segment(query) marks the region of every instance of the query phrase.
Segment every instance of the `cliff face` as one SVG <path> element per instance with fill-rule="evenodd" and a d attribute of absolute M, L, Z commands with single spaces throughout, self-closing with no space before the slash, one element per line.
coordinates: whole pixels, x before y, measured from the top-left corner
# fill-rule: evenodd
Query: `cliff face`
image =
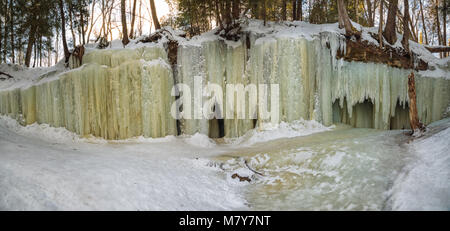
<path fill-rule="evenodd" d="M 335 58 L 338 51 L 345 51 L 345 39 L 335 33 L 322 32 L 309 36 L 294 33 L 265 35 L 247 30 L 241 40 L 234 42 L 223 41 L 217 37 L 191 42 L 179 43 L 176 66 L 169 66 L 166 49 L 161 46 L 99 50 L 90 51 L 83 58 L 83 65 L 73 70 L 63 73 L 56 78 L 43 80 L 25 87 L 0 91 L 0 113 L 16 118 L 23 124 L 44 123 L 57 127 L 64 127 L 83 136 L 90 134 L 108 139 L 123 139 L 136 136 L 159 137 L 178 134 L 176 125 L 182 134 L 202 133 L 214 137 L 237 137 L 256 127 L 262 129 L 275 126 L 279 121 L 290 122 L 301 119 L 316 120 L 328 126 L 334 123 L 346 123 L 356 127 L 365 127 L 381 129 L 400 129 L 409 127 L 407 85 L 407 77 L 412 70 L 401 69 L 375 63 L 349 62 Z M 450 82 L 447 71 L 438 78 L 422 76 L 422 72 L 416 72 L 416 85 L 419 119 L 426 124 L 442 118 L 450 102 Z"/>

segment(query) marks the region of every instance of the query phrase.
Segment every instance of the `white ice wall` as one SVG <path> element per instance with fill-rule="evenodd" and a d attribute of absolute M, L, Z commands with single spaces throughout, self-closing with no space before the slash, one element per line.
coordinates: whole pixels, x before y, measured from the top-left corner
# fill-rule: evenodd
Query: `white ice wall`
<path fill-rule="evenodd" d="M 192 87 L 194 76 L 202 76 L 204 86 L 208 81 L 220 84 L 232 83 L 279 84 L 280 103 L 279 120 L 289 122 L 300 119 L 313 119 L 327 125 L 339 122 L 347 123 L 357 127 L 368 127 L 380 129 L 401 128 L 409 126 L 407 110 L 407 78 L 411 70 L 393 68 L 384 64 L 349 62 L 334 59 L 338 49 L 345 50 L 345 41 L 334 34 L 325 32 L 311 39 L 307 39 L 300 36 L 270 36 L 252 39 L 248 50 L 245 36 L 240 43 L 228 44 L 222 41 L 216 40 L 180 47 L 178 60 L 180 81 Z M 450 102 L 450 81 L 443 78 L 427 78 L 415 72 L 419 118 L 426 124 L 441 119 Z M 254 126 L 251 120 L 225 120 L 225 136 L 230 137 L 240 136 Z M 207 120 L 184 120 L 184 133 L 191 134 L 196 132 L 209 133 Z M 223 98 L 226 106 L 227 93 L 224 86 Z M 266 121 L 258 120 L 259 124 Z"/>
<path fill-rule="evenodd" d="M 262 36 L 251 34 L 234 43 L 211 39 L 196 43 L 187 43 L 179 46 L 175 82 L 164 48 L 156 46 L 131 49 L 110 49 L 88 52 L 83 58 L 83 66 L 65 73 L 52 80 L 45 80 L 29 87 L 0 92 L 0 113 L 10 115 L 25 124 L 46 123 L 56 127 L 64 127 L 81 135 L 91 135 L 112 139 L 123 139 L 136 136 L 157 137 L 177 134 L 176 120 L 169 114 L 175 98 L 170 92 L 175 83 L 185 84 L 191 91 L 191 119 L 180 119 L 180 131 L 185 134 L 203 133 L 216 138 L 219 134 L 219 121 L 204 119 L 201 108 L 209 96 L 200 96 L 201 101 L 196 100 L 194 88 L 196 78 L 202 89 L 210 82 L 222 87 L 223 116 L 227 116 L 225 108 L 232 104 L 234 119 L 223 119 L 222 131 L 226 137 L 238 137 L 254 127 L 256 122 L 251 119 L 238 119 L 237 108 L 240 102 L 227 91 L 226 84 L 241 84 L 245 87 L 251 84 L 279 84 L 279 120 L 289 122 L 300 119 L 314 119 L 328 126 L 339 121 L 358 127 L 369 127 L 381 129 L 404 128 L 409 126 L 407 108 L 407 80 L 410 70 L 389 67 L 383 64 L 348 62 L 334 58 L 338 48 L 345 49 L 343 40 L 332 33 L 322 33 L 315 37 L 307 39 L 300 36 Z M 443 78 L 428 78 L 416 73 L 416 84 L 419 118 L 426 124 L 441 119 L 450 101 L 450 81 Z M 259 113 L 258 108 L 248 108 L 249 98 L 245 96 L 246 116 L 250 110 Z M 259 119 L 256 124 L 261 125 L 266 121 Z"/>
<path fill-rule="evenodd" d="M 57 127 L 64 127 L 83 136 L 90 134 L 108 139 L 123 139 L 143 135 L 147 137 L 162 137 L 168 135 L 176 135 L 176 121 L 170 114 L 170 106 L 174 100 L 170 93 L 173 83 L 173 78 L 171 68 L 167 63 L 164 49 L 151 47 L 147 48 L 93 51 L 87 54 L 82 61 L 86 64 L 79 68 L 66 72 L 56 79 L 21 89 L 0 92 L 0 113 L 9 115 L 19 120 L 23 124 L 44 123 Z"/>

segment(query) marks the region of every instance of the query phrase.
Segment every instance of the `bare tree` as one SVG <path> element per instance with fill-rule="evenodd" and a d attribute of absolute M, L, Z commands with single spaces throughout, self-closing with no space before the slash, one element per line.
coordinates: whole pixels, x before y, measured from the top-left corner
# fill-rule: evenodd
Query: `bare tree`
<path fill-rule="evenodd" d="M 89 29 L 87 37 L 87 41 L 89 44 L 90 38 L 90 36 L 95 23 L 96 23 L 97 19 L 101 16 L 99 14 L 95 20 L 94 22 L 94 18 L 95 6 L 96 1 L 93 1 L 92 4 L 91 16 L 90 21 Z"/>
<path fill-rule="evenodd" d="M 136 6 L 137 0 L 134 0 L 133 2 L 132 13 L 130 32 L 129 38 L 134 38 L 134 27 L 136 16 Z"/>
<path fill-rule="evenodd" d="M 422 24 L 423 29 L 425 38 L 425 44 L 428 44 L 428 39 L 426 27 L 424 17 L 423 5 L 422 0 L 419 0 L 421 14 Z"/>
<path fill-rule="evenodd" d="M 121 0 L 121 12 L 122 30 L 122 42 L 124 46 L 128 44 L 129 42 L 128 34 L 127 30 L 126 13 L 126 7 L 125 0 Z"/>
<path fill-rule="evenodd" d="M 73 43 L 73 47 L 75 47 L 77 42 L 76 41 L 76 37 L 73 27 L 73 5 L 71 0 L 69 0 L 68 2 L 69 10 L 68 8 L 69 18 L 69 24 L 72 35 Z"/>
<path fill-rule="evenodd" d="M 232 14 L 233 20 L 235 20 L 239 18 L 240 14 L 240 0 L 232 0 Z"/>
<path fill-rule="evenodd" d="M 445 46 L 449 45 L 447 43 L 447 9 L 447 0 L 444 0 L 443 3 L 443 45 Z M 445 53 L 444 56 L 448 56 L 448 53 Z"/>
<path fill-rule="evenodd" d="M 155 5 L 154 0 L 150 0 L 151 12 L 154 25 L 156 30 L 161 29 L 161 27 L 157 16 L 156 9 Z"/>
<path fill-rule="evenodd" d="M 383 34 L 386 39 L 388 43 L 393 44 L 397 41 L 396 30 L 396 19 L 398 7 L 398 0 L 389 0 L 389 4 L 387 21 L 386 24 Z"/>
<path fill-rule="evenodd" d="M 347 13 L 346 6 L 343 0 L 339 0 L 337 1 L 338 5 L 339 23 L 339 28 L 345 28 L 346 35 L 351 35 L 353 32 L 352 25 L 350 21 L 349 17 Z"/>
<path fill-rule="evenodd" d="M 297 0 L 292 0 L 292 9 L 293 9 L 292 13 L 293 17 L 293 21 L 298 20 L 297 17 Z"/>
<path fill-rule="evenodd" d="M 61 21 L 61 23 L 62 39 L 64 54 L 64 58 L 65 56 L 66 61 L 70 54 L 69 51 L 67 44 L 66 35 L 66 30 L 65 23 L 66 25 L 64 10 L 64 4 L 63 0 L 59 0 L 59 4 Z"/>
<path fill-rule="evenodd" d="M 287 17 L 287 0 L 282 0 L 282 10 L 281 8 L 282 16 L 282 20 L 285 21 L 286 21 Z"/>
<path fill-rule="evenodd" d="M 376 10 L 371 6 L 373 6 L 370 0 L 366 0 L 367 9 L 368 19 L 369 26 L 372 27 L 374 26 L 374 17 L 372 16 L 374 16 L 373 12 Z"/>
<path fill-rule="evenodd" d="M 303 21 L 303 10 L 302 6 L 303 4 L 303 0 L 297 0 L 297 10 L 296 17 L 297 15 L 297 20 L 299 20 Z"/>
<path fill-rule="evenodd" d="M 384 12 L 383 11 L 383 2 L 385 1 L 380 1 L 380 6 L 379 10 L 380 18 L 378 34 L 379 38 L 380 46 L 383 47 L 383 38 L 382 34 L 383 28 L 383 20 L 384 22 L 383 16 Z"/>
<path fill-rule="evenodd" d="M 409 21 L 409 5 L 408 0 L 404 0 L 404 6 L 403 25 L 403 35 L 402 44 L 405 50 L 407 50 L 409 53 L 409 40 L 410 36 Z"/>

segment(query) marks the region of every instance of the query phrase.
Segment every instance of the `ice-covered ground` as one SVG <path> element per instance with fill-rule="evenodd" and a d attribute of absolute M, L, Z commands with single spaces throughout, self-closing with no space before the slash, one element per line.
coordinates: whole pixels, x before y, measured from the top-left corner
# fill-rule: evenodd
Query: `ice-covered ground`
<path fill-rule="evenodd" d="M 245 200 L 239 192 L 239 188 L 231 182 L 227 181 L 223 174 L 216 169 L 208 167 L 201 158 L 219 154 L 223 150 L 217 149 L 207 149 L 198 147 L 210 142 L 206 137 L 196 137 L 194 142 L 190 139 L 170 137 L 153 140 L 128 140 L 122 143 L 109 143 L 96 139 L 80 139 L 63 129 L 50 128 L 42 125 L 33 125 L 26 128 L 20 128 L 15 121 L 2 117 L 0 121 L 0 210 L 233 210 L 246 209 Z"/>
<path fill-rule="evenodd" d="M 204 135 L 199 134 L 177 137 L 171 136 L 155 139 L 141 137 L 122 141 L 108 141 L 97 138 L 81 138 L 77 135 L 64 129 L 35 124 L 23 128 L 14 120 L 5 116 L 0 116 L 0 210 L 244 210 L 249 209 L 241 189 L 248 184 L 230 179 L 227 174 L 218 168 L 211 167 L 210 160 L 214 157 L 230 151 L 235 146 L 245 146 L 249 144 L 246 139 L 234 141 L 233 145 L 219 145 Z M 286 125 L 268 132 L 278 135 L 274 138 L 304 135 L 329 129 L 313 121 L 300 121 L 292 126 Z M 257 136 L 264 136 L 265 132 L 253 132 Z M 248 136 L 252 143 L 259 142 Z M 262 141 L 270 140 L 267 136 Z M 302 127 L 303 132 L 298 131 Z"/>
<path fill-rule="evenodd" d="M 428 133 L 423 137 L 413 140 L 404 134 L 408 131 L 383 131 L 371 129 L 357 129 L 338 126 L 335 130 L 305 136 L 279 140 L 226 154 L 219 158 L 216 165 L 231 175 L 236 172 L 241 176 L 249 176 L 253 181 L 245 190 L 246 198 L 251 209 L 262 210 L 450 210 L 450 118 L 430 124 Z"/>
<path fill-rule="evenodd" d="M 407 144 L 409 138 L 400 131 L 382 131 L 370 129 L 355 129 L 339 126 L 333 129 L 318 126 L 315 122 L 301 121 L 290 126 L 286 125 L 272 131 L 247 135 L 247 139 L 235 140 L 228 144 L 217 144 L 205 136 L 200 135 L 152 139 L 136 138 L 123 141 L 107 141 L 96 138 L 82 138 L 64 129 L 35 124 L 23 128 L 10 118 L 2 116 L 0 120 L 0 210 L 245 210 L 249 209 L 280 210 L 450 210 L 450 118 L 433 124 L 428 135 Z M 235 173 L 252 178 L 252 182 L 240 182 L 230 176 Z"/>

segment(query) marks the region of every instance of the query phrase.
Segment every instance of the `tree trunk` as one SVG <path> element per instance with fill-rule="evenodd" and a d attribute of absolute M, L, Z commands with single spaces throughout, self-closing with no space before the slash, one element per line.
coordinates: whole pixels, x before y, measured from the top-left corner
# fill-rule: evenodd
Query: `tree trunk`
<path fill-rule="evenodd" d="M 360 22 L 359 21 L 359 0 L 356 0 L 355 3 L 355 13 L 356 21 L 359 25 Z"/>
<path fill-rule="evenodd" d="M 297 20 L 299 20 L 303 21 L 303 17 L 302 13 L 303 15 L 302 8 L 303 0 L 297 0 L 297 11 L 296 16 L 297 14 Z"/>
<path fill-rule="evenodd" d="M 233 0 L 232 3 L 232 16 L 233 20 L 235 20 L 239 18 L 240 14 L 240 0 Z"/>
<path fill-rule="evenodd" d="M 263 1 L 262 10 L 261 8 L 262 12 L 262 15 L 264 23 L 264 26 L 266 26 L 267 17 L 266 6 L 266 0 L 261 0 Z"/>
<path fill-rule="evenodd" d="M 142 0 L 139 0 L 139 27 L 138 25 L 139 36 L 142 36 Z"/>
<path fill-rule="evenodd" d="M 135 34 L 134 32 L 134 28 L 136 15 L 136 6 L 137 0 L 134 0 L 133 3 L 132 12 L 131 25 L 130 29 L 130 33 L 129 37 L 133 39 Z"/>
<path fill-rule="evenodd" d="M 287 0 L 282 0 L 282 20 L 285 21 L 286 21 L 287 17 Z"/>
<path fill-rule="evenodd" d="M 297 0 L 293 0 L 292 3 L 293 10 L 292 13 L 293 17 L 293 21 L 296 21 L 297 19 Z"/>
<path fill-rule="evenodd" d="M 429 45 L 428 44 L 428 40 L 426 28 L 425 24 L 424 15 L 422 0 L 419 0 L 421 15 L 423 29 L 425 37 L 425 44 Z"/>
<path fill-rule="evenodd" d="M 387 41 L 389 43 L 393 45 L 397 41 L 396 30 L 396 20 L 398 0 L 389 0 L 389 4 L 388 15 L 386 25 L 383 34 Z"/>
<path fill-rule="evenodd" d="M 447 36 L 447 4 L 447 0 L 444 0 L 443 3 L 443 35 L 443 45 L 446 46 L 448 45 Z M 445 58 L 446 57 L 448 56 L 448 52 L 444 53 Z"/>
<path fill-rule="evenodd" d="M 439 45 L 440 45 L 444 44 L 442 42 L 442 37 L 440 25 L 439 12 L 439 0 L 436 0 L 435 6 L 436 16 L 436 33 L 437 31 Z"/>
<path fill-rule="evenodd" d="M 73 41 L 73 47 L 76 47 L 76 37 L 73 27 L 73 16 L 72 18 L 73 8 L 72 1 L 68 1 L 69 3 L 69 24 L 72 35 Z"/>
<path fill-rule="evenodd" d="M 416 102 L 416 96 L 414 72 L 410 72 L 412 73 L 408 76 L 408 87 L 409 107 L 409 111 L 410 125 L 412 130 L 412 134 L 413 134 L 417 131 L 422 131 L 424 130 L 424 126 L 420 122 L 418 116 L 418 114 Z"/>
<path fill-rule="evenodd" d="M 9 6 L 10 12 L 10 31 L 11 49 L 11 62 L 14 63 L 15 63 L 15 55 L 14 38 L 14 17 L 13 2 L 14 1 L 10 0 L 10 8 Z"/>
<path fill-rule="evenodd" d="M 409 5 L 408 0 L 404 0 L 404 7 L 403 26 L 403 35 L 402 44 L 405 50 L 409 52 L 409 40 L 410 36 L 409 21 Z"/>
<path fill-rule="evenodd" d="M 102 8 L 101 6 L 102 12 L 102 29 L 100 30 L 103 30 L 103 37 L 106 38 L 107 38 L 106 22 L 107 18 L 106 19 L 107 13 L 107 8 L 105 0 L 102 0 Z"/>
<path fill-rule="evenodd" d="M 383 29 L 383 20 L 384 22 L 383 16 L 384 12 L 383 11 L 383 2 L 385 1 L 380 1 L 380 10 L 379 8 L 380 17 L 379 28 L 378 32 L 380 47 L 383 48 L 383 44 L 384 45 L 382 33 Z"/>
<path fill-rule="evenodd" d="M 121 13 L 122 29 L 123 29 L 122 32 L 123 39 L 122 40 L 123 45 L 126 46 L 129 42 L 127 27 L 126 16 L 126 7 L 125 0 L 121 0 Z"/>
<path fill-rule="evenodd" d="M 2 28 L 3 21 L 1 17 L 0 18 L 0 63 L 3 59 L 2 58 L 2 51 L 1 53 L 2 45 L 2 41 L 3 37 L 2 32 L 3 26 Z M 3 7 L 3 4 L 1 3 L 4 3 L 0 0 L 0 9 L 4 8 Z"/>
<path fill-rule="evenodd" d="M 161 29 L 161 27 L 157 16 L 154 0 L 150 0 L 151 10 L 152 17 L 154 25 L 156 30 Z"/>
<path fill-rule="evenodd" d="M 62 40 L 64 52 L 65 61 L 67 62 L 68 60 L 69 55 L 70 55 L 67 43 L 66 36 L 66 29 L 65 25 L 66 23 L 65 21 L 64 6 L 63 0 L 59 0 L 60 14 L 61 18 L 61 22 Z"/>
<path fill-rule="evenodd" d="M 33 45 L 35 42 L 35 35 L 37 30 L 37 26 L 33 25 L 31 25 L 31 26 L 28 39 L 27 52 L 26 50 L 25 64 L 27 67 L 31 67 L 30 66 L 31 57 L 33 49 Z"/>
<path fill-rule="evenodd" d="M 7 47 L 8 43 L 9 27 L 8 25 L 9 21 L 8 10 L 8 6 L 7 1 L 4 7 L 6 8 L 2 10 L 6 11 L 5 12 L 4 19 L 5 17 L 4 32 L 3 40 L 4 45 L 3 50 L 3 62 L 6 63 L 7 55 Z M 1 50 L 1 46 L 0 48 Z"/>
<path fill-rule="evenodd" d="M 339 22 L 339 28 L 345 28 L 345 31 L 346 35 L 351 35 L 353 32 L 351 23 L 349 17 L 347 13 L 346 6 L 344 2 L 344 0 L 338 0 L 337 2 L 338 6 Z"/>
<path fill-rule="evenodd" d="M 374 22 L 373 13 L 374 9 L 372 9 L 372 4 L 370 0 L 366 0 L 368 17 L 368 21 L 369 27 L 373 27 L 374 26 Z"/>
<path fill-rule="evenodd" d="M 91 16 L 90 21 L 89 29 L 87 37 L 87 43 L 91 42 L 90 41 L 90 36 L 94 25 L 94 21 L 95 5 L 96 1 L 93 1 L 92 4 Z"/>
<path fill-rule="evenodd" d="M 39 40 L 39 45 L 38 49 L 39 55 L 39 67 L 42 67 L 42 37 L 40 37 Z"/>
<path fill-rule="evenodd" d="M 58 62 L 59 54 L 59 33 L 56 34 L 55 49 L 55 66 Z"/>
<path fill-rule="evenodd" d="M 34 49 L 33 48 L 34 52 L 34 57 L 33 64 L 33 68 L 36 67 L 37 53 L 37 44 L 35 44 L 33 45 Z"/>
<path fill-rule="evenodd" d="M 83 45 L 86 44 L 85 31 L 85 25 L 84 16 L 83 12 L 80 12 L 80 21 L 81 33 L 82 43 Z"/>

